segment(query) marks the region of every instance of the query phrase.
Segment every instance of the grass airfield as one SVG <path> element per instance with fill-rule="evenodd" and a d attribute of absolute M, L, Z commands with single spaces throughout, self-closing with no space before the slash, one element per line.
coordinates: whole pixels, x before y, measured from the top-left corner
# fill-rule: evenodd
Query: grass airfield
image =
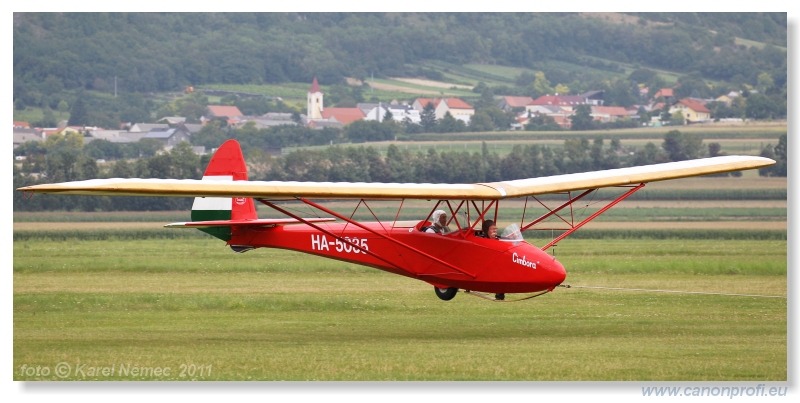
<path fill-rule="evenodd" d="M 567 239 L 556 250 L 569 273 L 566 283 L 575 286 L 522 302 L 495 303 L 461 293 L 452 302 L 440 301 L 426 283 L 362 267 L 281 250 L 261 249 L 238 255 L 211 237 L 188 235 L 172 239 L 109 237 L 85 240 L 78 234 L 63 240 L 22 237 L 14 242 L 14 325 L 13 380 L 195 380 L 502 381 L 787 381 L 786 240 Z M 579 286 L 690 291 L 697 294 L 583 288 Z M 754 296 L 717 295 L 712 293 L 760 295 Z"/>

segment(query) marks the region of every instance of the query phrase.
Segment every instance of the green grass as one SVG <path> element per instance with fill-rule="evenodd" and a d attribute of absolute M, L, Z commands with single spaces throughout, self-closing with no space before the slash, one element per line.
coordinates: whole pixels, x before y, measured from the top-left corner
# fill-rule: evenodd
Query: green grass
<path fill-rule="evenodd" d="M 30 107 L 23 110 L 14 109 L 13 116 L 15 121 L 24 121 L 33 124 L 34 122 L 38 122 L 42 121 L 44 117 L 44 111 L 40 108 L 34 108 Z M 62 120 L 66 120 L 70 117 L 68 112 L 61 112 L 57 110 L 52 110 L 54 119 L 58 121 Z"/>
<path fill-rule="evenodd" d="M 54 370 L 60 362 L 71 365 L 67 379 L 136 380 L 585 380 L 721 380 L 778 381 L 787 379 L 787 308 L 785 299 L 692 294 L 675 294 L 578 288 L 562 289 L 527 302 L 494 303 L 460 294 L 451 302 L 438 301 L 428 284 L 366 268 L 286 251 L 264 249 L 236 255 L 220 242 L 205 237 L 165 241 L 160 239 L 35 241 L 14 241 L 14 380 L 62 379 L 29 372 L 31 368 Z M 670 240 L 573 240 L 562 242 L 557 253 L 569 272 L 566 282 L 576 286 L 598 286 L 786 296 L 786 241 Z M 114 366 L 115 374 L 87 373 L 87 369 Z M 140 367 L 140 374 L 120 373 L 121 368 Z"/>

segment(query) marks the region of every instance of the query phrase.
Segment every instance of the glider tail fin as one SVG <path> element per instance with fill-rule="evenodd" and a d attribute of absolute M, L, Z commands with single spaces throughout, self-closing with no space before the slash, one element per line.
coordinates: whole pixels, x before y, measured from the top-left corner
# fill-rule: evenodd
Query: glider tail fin
<path fill-rule="evenodd" d="M 253 199 L 242 197 L 235 198 L 217 197 L 196 197 L 192 206 L 191 221 L 230 220 L 249 220 L 258 219 Z M 225 181 L 248 180 L 246 163 L 238 142 L 231 139 L 222 144 L 213 155 L 206 169 L 202 179 L 207 180 Z M 232 226 L 221 226 L 220 227 L 200 228 L 200 230 L 228 242 L 232 235 Z"/>

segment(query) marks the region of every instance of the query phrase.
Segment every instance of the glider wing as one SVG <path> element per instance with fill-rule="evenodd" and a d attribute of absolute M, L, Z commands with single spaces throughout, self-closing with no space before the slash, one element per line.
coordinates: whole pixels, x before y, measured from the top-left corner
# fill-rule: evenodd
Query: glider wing
<path fill-rule="evenodd" d="M 183 179 L 98 179 L 29 186 L 17 189 L 25 192 L 96 195 L 197 197 L 248 197 L 268 199 L 304 198 L 341 199 L 355 198 L 374 199 L 445 199 L 494 200 L 577 190 L 617 186 L 675 179 L 766 167 L 775 163 L 773 159 L 751 156 L 722 156 L 709 158 L 597 171 L 486 183 L 461 184 L 313 182 L 271 181 L 210 181 Z"/>

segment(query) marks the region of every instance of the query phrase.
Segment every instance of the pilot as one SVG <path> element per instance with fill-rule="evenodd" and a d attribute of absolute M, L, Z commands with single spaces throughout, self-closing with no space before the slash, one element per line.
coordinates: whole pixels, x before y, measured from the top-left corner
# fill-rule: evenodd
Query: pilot
<path fill-rule="evenodd" d="M 485 220 L 482 224 L 482 229 L 480 232 L 476 232 L 476 236 L 492 239 L 499 239 L 497 233 L 497 228 L 495 222 L 492 220 Z M 495 293 L 495 299 L 502 302 L 505 298 L 505 293 Z"/>
<path fill-rule="evenodd" d="M 494 239 L 498 239 L 497 232 L 497 228 L 495 222 L 492 220 L 485 220 L 482 224 L 482 230 L 478 235 L 485 238 Z"/>
<path fill-rule="evenodd" d="M 445 211 L 441 210 L 436 210 L 432 215 L 432 219 L 433 225 L 426 228 L 424 232 L 431 233 L 446 234 L 452 232 L 447 225 L 447 215 Z"/>

